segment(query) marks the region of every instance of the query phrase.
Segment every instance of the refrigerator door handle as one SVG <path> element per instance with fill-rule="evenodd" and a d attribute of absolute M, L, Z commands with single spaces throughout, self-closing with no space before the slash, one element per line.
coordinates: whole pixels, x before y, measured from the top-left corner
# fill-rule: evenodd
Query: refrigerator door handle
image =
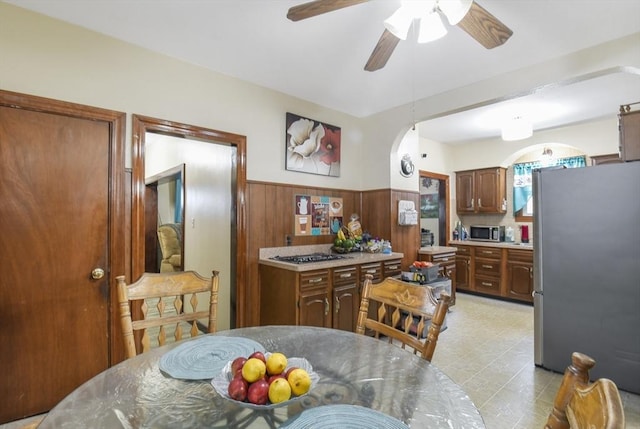
<path fill-rule="evenodd" d="M 543 296 L 543 292 L 541 291 L 534 291 L 536 290 L 532 291 L 531 296 L 532 294 L 532 298 L 535 298 L 536 294 L 537 295 Z"/>

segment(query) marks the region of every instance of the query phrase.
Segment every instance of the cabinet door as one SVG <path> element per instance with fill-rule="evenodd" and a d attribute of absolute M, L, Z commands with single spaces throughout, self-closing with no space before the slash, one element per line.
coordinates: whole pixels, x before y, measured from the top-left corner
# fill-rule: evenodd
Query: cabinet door
<path fill-rule="evenodd" d="M 509 297 L 530 302 L 533 301 L 532 295 L 533 289 L 533 268 L 532 264 L 520 262 L 508 262 L 508 291 Z"/>
<path fill-rule="evenodd" d="M 470 290 L 470 256 L 462 255 L 457 255 L 455 262 L 455 290 Z"/>
<path fill-rule="evenodd" d="M 456 208 L 458 213 L 462 212 L 473 213 L 475 209 L 474 204 L 474 174 L 473 170 L 468 172 L 456 172 Z"/>
<path fill-rule="evenodd" d="M 334 287 L 333 294 L 333 328 L 348 331 L 355 332 L 359 307 L 359 297 L 357 283 L 352 283 L 352 284 Z"/>
<path fill-rule="evenodd" d="M 299 325 L 323 327 L 331 328 L 331 305 L 326 287 L 321 287 L 319 288 L 306 288 L 301 291 L 299 304 L 300 310 L 300 318 Z"/>
<path fill-rule="evenodd" d="M 476 211 L 480 213 L 482 212 L 493 213 L 501 213 L 506 211 L 506 207 L 503 208 L 503 200 L 505 197 L 506 186 L 503 186 L 503 178 L 502 169 L 498 168 L 492 168 L 476 171 L 475 181 Z"/>

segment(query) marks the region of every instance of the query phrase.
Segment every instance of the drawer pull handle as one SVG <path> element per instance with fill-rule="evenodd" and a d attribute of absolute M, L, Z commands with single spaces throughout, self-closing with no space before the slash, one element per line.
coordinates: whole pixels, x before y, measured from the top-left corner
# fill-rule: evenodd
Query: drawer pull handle
<path fill-rule="evenodd" d="M 309 279 L 308 283 L 318 283 L 322 281 L 322 278 L 317 278 L 313 279 Z"/>
<path fill-rule="evenodd" d="M 483 251 L 484 254 L 493 254 L 493 251 L 485 251 L 487 250 Z"/>
<path fill-rule="evenodd" d="M 390 270 L 394 270 L 398 269 L 398 266 L 397 265 L 391 265 L 393 266 L 389 266 L 386 268 Z"/>
<path fill-rule="evenodd" d="M 441 258 L 440 261 L 447 261 L 450 259 L 448 258 L 444 257 L 446 258 Z"/>
<path fill-rule="evenodd" d="M 324 313 L 326 317 L 329 313 L 330 304 L 328 299 L 326 298 L 324 299 L 325 303 L 325 309 Z"/>
<path fill-rule="evenodd" d="M 493 267 L 494 266 L 490 265 L 483 264 L 482 267 L 488 269 L 492 269 Z"/>
<path fill-rule="evenodd" d="M 482 285 L 485 286 L 491 287 L 494 286 L 490 283 L 486 282 L 482 282 Z"/>
<path fill-rule="evenodd" d="M 350 273 L 342 273 L 344 274 L 340 274 L 340 278 L 349 278 L 353 275 Z"/>
<path fill-rule="evenodd" d="M 366 273 L 369 274 L 374 274 L 376 273 L 376 269 L 370 269 L 372 270 L 367 270 Z"/>

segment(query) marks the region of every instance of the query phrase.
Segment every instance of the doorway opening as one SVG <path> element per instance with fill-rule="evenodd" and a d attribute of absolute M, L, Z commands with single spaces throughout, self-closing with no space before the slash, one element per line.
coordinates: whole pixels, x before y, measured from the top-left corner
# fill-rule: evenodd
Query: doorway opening
<path fill-rule="evenodd" d="M 182 181 L 183 186 L 181 214 L 182 242 L 182 269 L 195 271 L 204 276 L 210 276 L 213 269 L 220 271 L 220 288 L 218 320 L 219 330 L 243 326 L 245 315 L 243 305 L 246 292 L 246 251 L 246 245 L 244 196 L 246 191 L 246 137 L 220 131 L 157 119 L 133 115 L 133 202 L 132 273 L 134 281 L 146 270 L 147 260 L 157 256 L 157 248 L 147 252 L 146 237 L 156 233 L 158 218 L 158 207 L 152 207 L 147 194 L 153 191 L 145 184 L 155 176 L 170 170 L 178 163 L 184 163 Z"/>
<path fill-rule="evenodd" d="M 449 212 L 450 190 L 449 176 L 427 171 L 420 170 L 420 221 L 421 247 L 430 246 L 446 246 L 448 239 L 448 232 L 450 228 Z"/>

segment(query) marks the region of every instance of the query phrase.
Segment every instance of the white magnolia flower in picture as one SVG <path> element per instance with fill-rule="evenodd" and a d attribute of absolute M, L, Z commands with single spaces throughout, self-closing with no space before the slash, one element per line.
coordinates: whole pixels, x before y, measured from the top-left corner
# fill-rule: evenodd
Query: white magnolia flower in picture
<path fill-rule="evenodd" d="M 291 113 L 287 113 L 287 151 L 286 166 L 287 170 L 334 176 L 339 176 L 340 156 L 340 128 L 314 121 Z"/>

